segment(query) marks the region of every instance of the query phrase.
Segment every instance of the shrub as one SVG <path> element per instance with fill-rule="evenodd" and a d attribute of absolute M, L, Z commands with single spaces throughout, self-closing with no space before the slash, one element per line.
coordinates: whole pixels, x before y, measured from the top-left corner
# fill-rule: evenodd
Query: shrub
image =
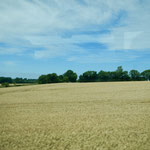
<path fill-rule="evenodd" d="M 7 82 L 1 84 L 3 88 L 4 87 L 9 87 L 9 83 Z"/>

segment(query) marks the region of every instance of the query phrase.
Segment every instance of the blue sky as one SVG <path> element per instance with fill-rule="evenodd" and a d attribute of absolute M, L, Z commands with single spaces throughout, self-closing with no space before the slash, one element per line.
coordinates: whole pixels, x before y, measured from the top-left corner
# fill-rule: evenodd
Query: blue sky
<path fill-rule="evenodd" d="M 0 76 L 36 78 L 40 75 L 54 72 L 58 74 L 63 74 L 66 70 L 71 69 L 78 73 L 78 75 L 86 71 L 91 70 L 99 71 L 102 70 L 114 70 L 121 65 L 126 70 L 136 69 L 142 71 L 150 68 L 150 2 L 149 0 L 126 0 L 124 1 L 118 0 L 41 0 L 5 0 L 0 2 L 0 67 L 1 65 Z"/>

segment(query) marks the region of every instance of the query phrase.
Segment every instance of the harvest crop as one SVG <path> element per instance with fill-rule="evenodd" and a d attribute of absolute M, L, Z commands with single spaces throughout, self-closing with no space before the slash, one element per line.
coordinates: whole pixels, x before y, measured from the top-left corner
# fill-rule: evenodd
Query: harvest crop
<path fill-rule="evenodd" d="M 0 88 L 0 150 L 149 150 L 150 148 L 150 82 L 108 82 L 106 83 L 66 83 L 38 85 L 20 87 Z"/>

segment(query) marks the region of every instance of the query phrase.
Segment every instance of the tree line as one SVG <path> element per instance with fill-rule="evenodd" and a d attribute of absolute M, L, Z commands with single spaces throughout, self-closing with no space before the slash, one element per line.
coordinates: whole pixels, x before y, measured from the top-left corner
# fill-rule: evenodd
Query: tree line
<path fill-rule="evenodd" d="M 0 77 L 0 84 L 7 83 L 37 83 L 41 84 L 52 83 L 73 82 L 102 82 L 121 81 L 143 81 L 150 80 L 150 70 L 146 70 L 142 72 L 137 71 L 139 70 L 124 71 L 121 65 L 114 71 L 104 71 L 102 70 L 98 72 L 94 71 L 87 71 L 80 75 L 78 79 L 77 73 L 71 70 L 66 71 L 65 73 L 61 75 L 57 75 L 56 73 L 46 74 L 48 75 L 42 75 L 37 79 L 17 78 L 13 79 L 10 77 Z"/>
<path fill-rule="evenodd" d="M 14 79 L 13 79 L 10 77 L 0 77 L 0 81 L 1 85 L 3 83 L 11 83 L 9 84 L 14 83 L 36 83 L 37 81 L 37 79 L 32 79 L 22 78 L 18 78 L 18 77 Z"/>
<path fill-rule="evenodd" d="M 38 78 L 38 82 L 39 84 L 54 83 L 69 82 L 76 82 L 77 80 L 77 74 L 71 70 L 66 71 L 63 75 L 59 75 L 59 76 L 55 73 L 48 74 L 46 75 L 42 75 Z"/>
<path fill-rule="evenodd" d="M 62 75 L 58 75 L 55 73 L 53 73 L 45 75 L 41 75 L 38 79 L 38 83 L 40 84 L 53 83 L 70 82 L 101 82 L 118 81 L 143 81 L 150 80 L 150 70 L 146 70 L 140 73 L 138 70 L 124 71 L 122 67 L 123 66 L 119 66 L 115 71 L 104 71 L 102 70 L 98 72 L 94 71 L 87 71 L 83 73 L 83 74 L 78 77 L 76 73 L 71 70 L 69 70 Z"/>

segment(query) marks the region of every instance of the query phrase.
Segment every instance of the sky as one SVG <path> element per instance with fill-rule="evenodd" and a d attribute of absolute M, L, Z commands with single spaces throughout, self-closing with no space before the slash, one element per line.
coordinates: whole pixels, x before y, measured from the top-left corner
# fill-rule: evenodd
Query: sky
<path fill-rule="evenodd" d="M 0 76 L 15 77 L 37 78 L 42 74 L 46 74 L 55 72 L 59 75 L 70 69 L 74 71 L 79 75 L 86 71 L 93 70 L 99 72 L 100 70 L 109 71 L 113 71 L 119 66 L 123 66 L 124 70 L 138 69 L 141 72 L 150 68 L 150 0 L 70 0 L 0 0 Z"/>

